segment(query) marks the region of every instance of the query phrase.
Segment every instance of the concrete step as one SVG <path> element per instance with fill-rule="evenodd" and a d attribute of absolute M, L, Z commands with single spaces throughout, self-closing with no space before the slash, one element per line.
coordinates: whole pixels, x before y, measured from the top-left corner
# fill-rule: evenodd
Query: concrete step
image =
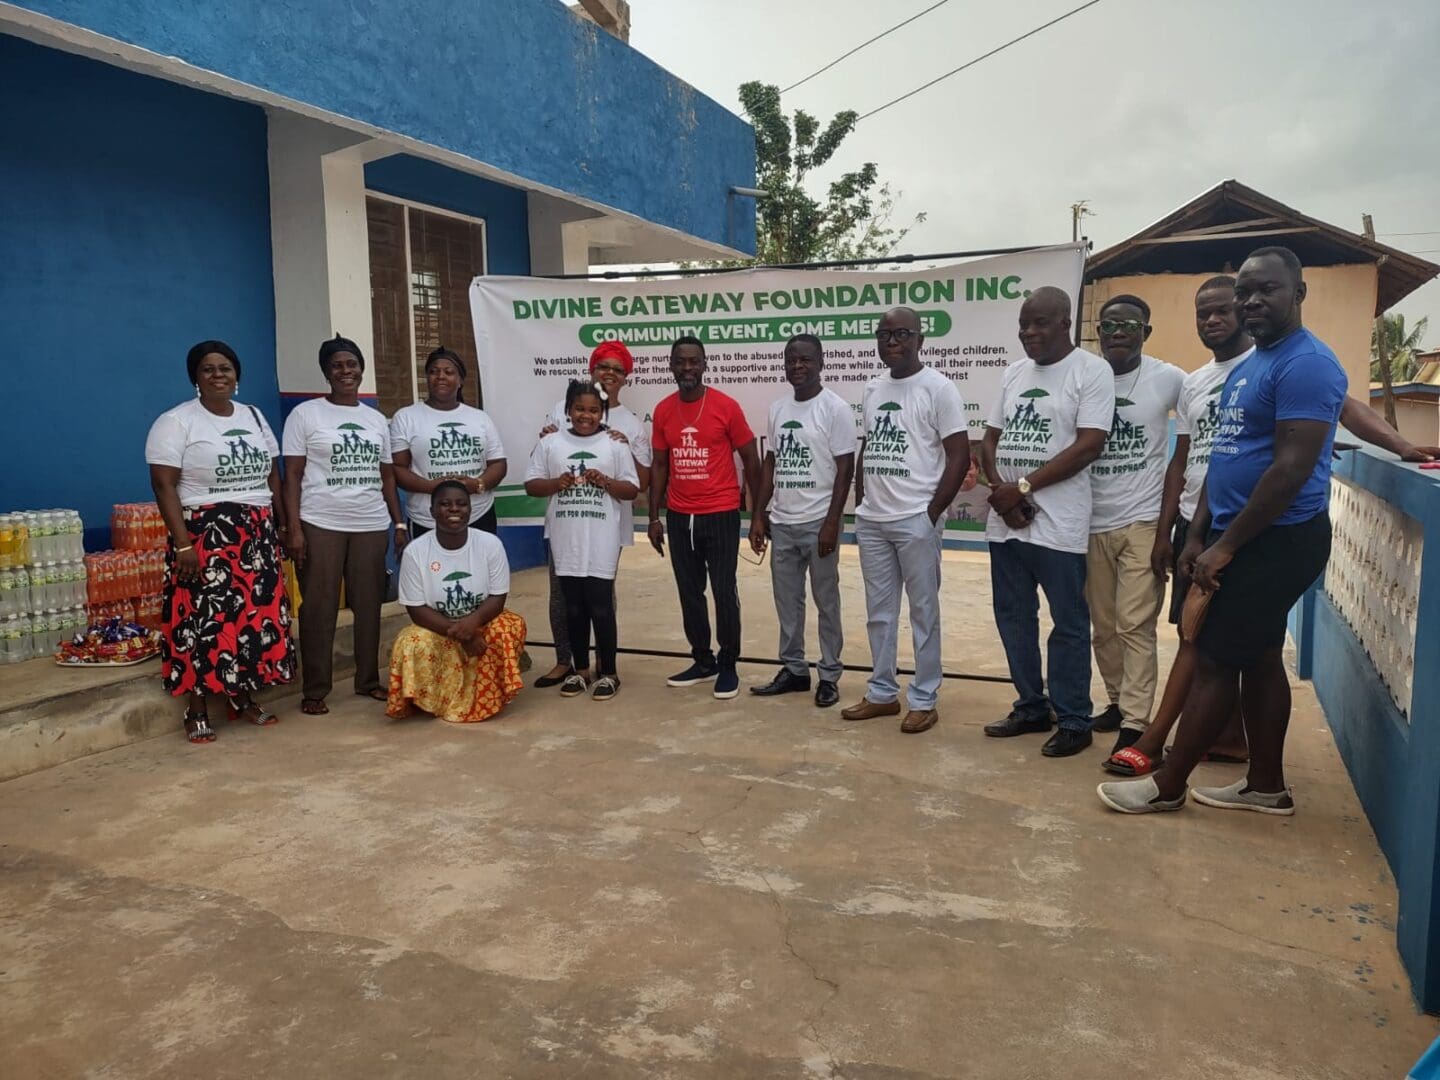
<path fill-rule="evenodd" d="M 81 757 L 162 735 L 174 734 L 180 727 L 184 704 L 165 692 L 158 660 L 130 667 L 84 669 L 62 668 L 48 658 L 0 667 L 0 782 Z M 338 693 L 354 670 L 353 619 L 348 609 L 340 612 L 336 630 L 334 674 Z M 381 664 L 396 636 L 409 619 L 399 603 L 391 603 L 382 610 Z M 297 682 L 256 695 L 261 702 L 295 693 L 300 686 Z"/>

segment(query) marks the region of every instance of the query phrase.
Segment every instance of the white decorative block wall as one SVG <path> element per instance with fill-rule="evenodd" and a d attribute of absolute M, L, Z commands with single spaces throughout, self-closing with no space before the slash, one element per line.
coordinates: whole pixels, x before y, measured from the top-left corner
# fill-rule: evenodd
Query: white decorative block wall
<path fill-rule="evenodd" d="M 1332 552 L 1325 576 L 1324 589 L 1361 644 L 1402 715 L 1410 716 L 1424 533 L 1419 523 L 1377 496 L 1346 481 L 1334 477 L 1331 486 Z"/>

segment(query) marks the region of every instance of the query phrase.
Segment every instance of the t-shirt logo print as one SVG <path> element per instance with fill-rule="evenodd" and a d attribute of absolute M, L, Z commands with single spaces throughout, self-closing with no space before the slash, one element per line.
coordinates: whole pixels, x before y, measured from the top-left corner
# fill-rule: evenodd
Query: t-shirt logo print
<path fill-rule="evenodd" d="M 444 599 L 440 602 L 439 611 L 448 618 L 460 618 L 470 613 L 479 604 L 479 598 L 461 583 L 472 576 L 469 572 L 456 570 L 446 575 L 442 580 L 448 583 L 444 592 Z"/>
<path fill-rule="evenodd" d="M 776 480 L 788 487 L 809 487 L 814 460 L 810 448 L 797 434 L 804 429 L 800 421 L 791 419 L 781 424 L 774 451 Z"/>
<path fill-rule="evenodd" d="M 218 453 L 216 459 L 215 474 L 216 484 L 211 489 L 212 493 L 249 488 L 268 474 L 270 465 L 270 457 L 263 447 L 255 446 L 246 441 L 245 436 L 255 434 L 247 429 L 233 428 L 221 433 L 228 441 L 228 453 Z"/>
<path fill-rule="evenodd" d="M 1003 442 L 1031 446 L 1046 446 L 1052 437 L 1051 418 L 1042 414 L 1035 408 L 1034 400 L 1051 396 L 1048 391 L 1037 387 L 1020 394 L 1021 402 L 1017 404 L 1012 415 L 1003 432 Z"/>
<path fill-rule="evenodd" d="M 430 439 L 428 456 L 431 472 L 458 472 L 465 473 L 480 468 L 484 463 L 481 459 L 482 443 L 463 430 L 463 423 L 456 421 L 449 421 L 438 424 L 439 435 Z"/>
<path fill-rule="evenodd" d="M 895 401 L 888 401 L 876 406 L 876 416 L 866 436 L 865 452 L 868 459 L 878 458 L 893 461 L 903 462 L 908 448 L 908 434 L 900 422 L 902 406 Z"/>
<path fill-rule="evenodd" d="M 592 484 L 579 483 L 558 492 L 555 514 L 556 518 L 589 518 L 603 520 L 608 517 L 604 503 L 605 494 L 602 489 Z M 598 456 L 583 449 L 567 455 L 566 471 L 579 481 L 590 467 L 590 463 Z"/>
<path fill-rule="evenodd" d="M 380 458 L 380 444 L 360 437 L 365 427 L 352 421 L 338 425 L 337 430 L 343 433 L 340 441 L 331 444 L 330 475 L 326 481 L 329 486 L 371 486 L 377 481 Z"/>

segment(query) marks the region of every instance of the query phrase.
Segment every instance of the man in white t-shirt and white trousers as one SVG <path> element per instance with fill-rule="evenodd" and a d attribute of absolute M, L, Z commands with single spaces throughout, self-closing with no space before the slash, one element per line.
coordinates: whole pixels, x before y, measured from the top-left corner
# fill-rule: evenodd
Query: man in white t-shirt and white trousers
<path fill-rule="evenodd" d="M 1102 355 L 1113 373 L 1116 412 L 1102 453 L 1091 466 L 1092 505 L 1085 591 L 1092 621 L 1094 654 L 1109 700 L 1107 708 L 1094 719 L 1094 731 L 1120 731 L 1112 754 L 1136 742 L 1149 723 L 1155 699 L 1158 674 L 1157 623 L 1164 599 L 1165 581 L 1153 572 L 1150 558 L 1161 509 L 1169 441 L 1169 416 L 1176 406 L 1186 374 L 1181 369 L 1144 354 L 1143 347 L 1151 333 L 1149 305 L 1137 295 L 1121 294 L 1106 300 L 1099 310 L 1098 330 Z"/>
<path fill-rule="evenodd" d="M 1048 285 L 1034 290 L 1021 306 L 1018 335 L 1027 357 L 1006 367 L 1000 393 L 987 420 L 982 461 L 993 488 L 987 525 L 995 617 L 1017 695 L 1010 715 L 985 727 L 985 735 L 998 738 L 1049 732 L 1058 717 L 1059 728 L 1041 750 L 1047 757 L 1071 756 L 1091 745 L 1090 622 L 1085 586 L 1092 499 L 1090 465 L 1100 455 L 1114 419 L 1114 379 L 1106 361 L 1071 344 L 1071 298 L 1062 290 Z M 1048 685 L 1041 668 L 1037 591 L 1044 591 L 1054 626 L 1048 641 Z"/>
<path fill-rule="evenodd" d="M 767 696 L 810 691 L 811 681 L 805 650 L 807 568 L 817 612 L 820 649 L 815 704 L 824 708 L 837 704 L 843 642 L 838 553 L 844 508 L 853 477 L 857 442 L 854 414 L 849 404 L 822 384 L 823 344 L 814 335 L 802 334 L 792 337 L 783 350 L 784 374 L 794 393 L 776 400 L 769 408 L 767 446 L 749 540 L 756 554 L 763 554 L 768 540 L 773 546 L 771 566 L 772 588 L 780 628 L 779 655 L 782 666 L 770 683 L 749 689 L 753 695 Z"/>
<path fill-rule="evenodd" d="M 900 727 L 903 733 L 927 732 L 939 720 L 936 706 L 942 675 L 939 589 L 943 530 L 947 509 L 959 491 L 969 465 L 970 452 L 964 400 L 951 380 L 920 362 L 919 351 L 924 342 L 919 315 L 906 306 L 888 310 L 877 325 L 877 352 L 889 371 L 871 380 L 864 394 L 864 438 L 856 473 L 856 536 L 866 593 L 867 629 L 873 669 L 862 701 L 841 711 L 843 719 L 855 721 L 900 714 L 897 668 L 898 623 L 902 585 L 908 599 L 916 669 L 907 691 L 908 712 Z"/>

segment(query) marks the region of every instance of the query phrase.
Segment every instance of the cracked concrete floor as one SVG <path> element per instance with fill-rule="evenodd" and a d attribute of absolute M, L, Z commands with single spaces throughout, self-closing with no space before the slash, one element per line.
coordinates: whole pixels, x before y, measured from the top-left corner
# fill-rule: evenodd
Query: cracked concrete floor
<path fill-rule="evenodd" d="M 691 1077 L 1231 1077 L 1262 1080 L 1401 1076 L 1437 1032 L 1436 1020 L 1416 1015 L 1393 947 L 1394 889 L 1308 689 L 1297 688 L 1291 752 L 1300 813 L 1289 821 L 1204 810 L 1139 820 L 1106 813 L 1094 799 L 1100 750 L 1058 763 L 1039 757 L 1039 740 L 986 741 L 979 726 L 1007 710 L 1006 686 L 947 681 L 939 727 L 920 737 L 901 736 L 893 719 L 851 725 L 801 699 L 713 701 L 703 690 L 665 690 L 666 659 L 626 658 L 622 695 L 609 706 L 528 690 L 497 721 L 471 728 L 384 720 L 380 706 L 337 691 L 329 718 L 300 717 L 293 698 L 281 700 L 285 721 L 269 731 L 224 725 L 217 744 L 192 749 L 177 734 L 0 783 L 0 1076 Z M 983 558 L 947 555 L 947 667 L 1001 673 Z M 637 548 L 622 567 L 622 645 L 676 647 L 680 625 L 666 566 Z M 749 652 L 768 653 L 775 628 L 765 570 L 741 564 Z M 849 660 L 865 657 L 858 567 L 844 551 Z M 514 603 L 544 639 L 542 574 L 517 575 Z M 846 675 L 845 700 L 861 692 L 861 677 Z M 757 666 L 741 673 L 752 684 L 772 674 Z"/>

